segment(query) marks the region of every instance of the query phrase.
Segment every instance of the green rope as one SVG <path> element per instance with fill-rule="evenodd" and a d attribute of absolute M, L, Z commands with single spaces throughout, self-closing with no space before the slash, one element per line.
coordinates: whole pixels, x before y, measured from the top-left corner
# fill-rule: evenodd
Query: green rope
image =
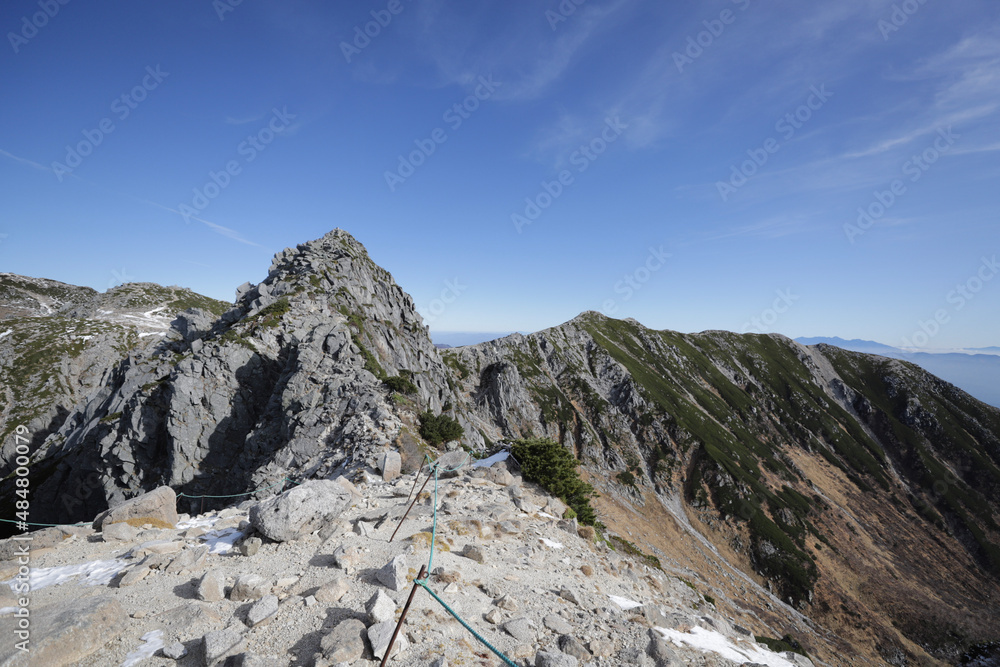
<path fill-rule="evenodd" d="M 435 477 L 434 498 L 434 506 L 430 552 L 427 568 L 427 577 L 419 579 L 414 582 L 423 588 L 439 603 L 467 630 L 479 641 L 510 667 L 517 667 L 519 666 L 477 632 L 463 619 L 443 600 L 432 591 L 428 585 L 427 580 L 431 574 L 436 535 L 438 496 L 438 466 L 432 462 Z M 446 472 L 452 472 L 464 466 L 469 457 L 468 452 L 464 461 L 453 469 L 446 469 Z"/>
<path fill-rule="evenodd" d="M 259 488 L 253 491 L 239 494 L 227 495 L 193 495 L 182 493 L 177 494 L 178 498 L 182 497 L 195 498 L 229 498 L 247 496 L 252 495 L 257 492 L 273 488 L 285 482 L 289 482 L 297 485 L 298 483 L 293 480 L 284 477 L 281 482 L 277 482 L 269 486 Z M 26 525 L 48 527 L 56 527 L 66 525 L 71 525 L 80 526 L 92 523 L 88 521 L 69 524 L 53 524 L 30 522 L 24 522 L 0 518 L 2 522 Z"/>
<path fill-rule="evenodd" d="M 24 522 L 13 520 L 8 519 L 0 518 L 0 521 L 10 523 L 31 525 L 32 526 L 55 527 L 67 525 L 80 526 L 91 524 L 93 522 L 79 522 L 71 524 L 52 524 L 29 522 Z"/>
<path fill-rule="evenodd" d="M 177 494 L 177 497 L 199 498 L 230 498 L 247 496 L 252 495 L 260 491 L 268 490 L 286 482 L 297 484 L 297 482 L 287 478 L 283 478 L 282 480 L 266 487 L 261 487 L 252 491 L 243 493 L 228 495 L 192 495 L 184 493 Z"/>
<path fill-rule="evenodd" d="M 505 663 L 511 667 L 520 667 L 478 633 L 463 619 L 443 600 L 432 591 L 426 583 L 426 579 L 414 581 L 425 589 L 439 603 L 466 629 L 481 643 L 489 649 Z"/>

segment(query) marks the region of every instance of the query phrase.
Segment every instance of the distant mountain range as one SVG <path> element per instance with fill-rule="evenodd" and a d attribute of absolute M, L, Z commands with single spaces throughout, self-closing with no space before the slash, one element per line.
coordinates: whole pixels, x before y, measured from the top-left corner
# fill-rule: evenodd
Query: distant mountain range
<path fill-rule="evenodd" d="M 951 350 L 916 352 L 890 346 L 873 341 L 855 339 L 847 340 L 837 337 L 801 337 L 794 340 L 805 345 L 829 344 L 847 350 L 872 354 L 909 361 L 918 365 L 935 375 L 961 388 L 978 399 L 1000 408 L 1000 346 Z"/>
<path fill-rule="evenodd" d="M 435 346 L 439 349 L 444 349 L 469 345 L 473 345 L 502 338 L 516 332 L 509 331 L 501 332 L 473 332 L 451 331 L 435 331 L 431 330 L 430 334 Z"/>

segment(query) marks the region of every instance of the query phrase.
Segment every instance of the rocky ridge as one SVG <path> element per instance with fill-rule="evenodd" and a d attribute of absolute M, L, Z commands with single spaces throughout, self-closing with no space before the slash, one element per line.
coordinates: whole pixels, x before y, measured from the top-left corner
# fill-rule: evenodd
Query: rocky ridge
<path fill-rule="evenodd" d="M 392 458 L 405 471 L 415 469 L 427 448 L 417 432 L 420 413 L 449 414 L 463 425 L 462 446 L 479 453 L 496 441 L 524 436 L 548 436 L 572 451 L 601 496 L 594 501 L 611 546 L 682 577 L 725 617 L 775 628 L 773 636 L 791 635 L 827 665 L 859 660 L 901 665 L 955 663 L 1000 636 L 997 573 L 1000 413 L 909 364 L 823 347 L 804 347 L 780 336 L 651 331 L 633 320 L 617 321 L 589 312 L 557 328 L 439 352 L 432 344 L 411 300 L 345 231 L 278 253 L 264 282 L 239 287 L 234 305 L 220 315 L 194 308 L 175 317 L 168 334 L 108 365 L 98 385 L 36 441 L 31 466 L 32 522 L 84 521 L 141 493 L 166 484 L 179 492 L 179 510 L 194 515 L 235 502 L 201 495 L 263 498 L 306 480 L 354 476 Z M 13 515 L 14 491 L 10 477 L 0 487 L 0 500 Z"/>
<path fill-rule="evenodd" d="M 167 485 L 187 495 L 227 495 L 278 484 L 290 476 L 327 476 L 365 462 L 399 439 L 415 451 L 417 441 L 409 432 L 416 422 L 415 409 L 440 412 L 446 404 L 459 405 L 449 387 L 447 372 L 409 298 L 349 234 L 338 229 L 324 237 L 277 254 L 264 282 L 239 287 L 235 305 L 219 317 L 198 308 L 179 314 L 161 343 L 132 351 L 101 378 L 100 384 L 34 453 L 36 522 L 51 523 L 85 519 L 141 490 Z M 466 422 L 469 445 L 482 446 L 482 435 L 461 413 L 456 416 Z M 390 378 L 397 378 L 404 393 L 391 390 Z"/>
<path fill-rule="evenodd" d="M 652 555 L 666 554 L 677 539 L 702 545 L 707 568 L 734 565 L 780 598 L 879 658 L 896 664 L 935 657 L 957 662 L 968 645 L 990 641 L 998 635 L 1000 580 L 1000 506 L 1000 412 L 911 364 L 824 346 L 807 348 L 779 335 L 759 336 L 710 331 L 696 334 L 648 330 L 633 320 L 615 321 L 597 313 L 585 313 L 569 322 L 528 336 L 516 335 L 443 353 L 466 399 L 507 438 L 544 435 L 572 450 L 604 497 L 598 507 L 636 526 L 671 524 L 670 538 L 637 530 L 638 547 Z M 601 518 L 623 535 L 623 525 Z"/>
<path fill-rule="evenodd" d="M 192 307 L 202 307 L 221 314 L 226 305 L 182 288 L 161 286 L 148 283 L 130 283 L 99 293 L 90 288 L 73 286 L 50 280 L 0 273 L 0 384 L 5 398 L 0 417 L 0 460 L 5 475 L 8 471 L 6 464 L 10 457 L 10 435 L 19 425 L 33 433 L 33 446 L 38 446 L 51 432 L 59 427 L 78 403 L 104 385 L 111 370 L 132 351 L 139 351 L 159 342 L 178 313 Z"/>
<path fill-rule="evenodd" d="M 35 533 L 31 581 L 32 657 L 49 665 L 374 665 L 380 659 L 417 573 L 428 561 L 435 496 L 425 493 L 393 541 L 389 541 L 414 491 L 415 473 L 396 478 L 369 469 L 356 474 L 357 485 L 338 477 L 328 488 L 311 481 L 268 500 L 168 522 L 176 516 L 169 488 L 142 496 L 95 520 L 95 526 L 62 526 Z M 683 571 L 661 569 L 611 550 L 589 529 L 558 518 L 566 509 L 562 502 L 508 471 L 502 463 L 489 468 L 465 469 L 456 477 L 440 480 L 436 543 L 429 586 L 488 641 L 521 665 L 712 665 L 766 664 L 778 667 L 808 667 L 813 663 L 800 654 L 770 652 L 754 635 L 774 636 L 776 630 L 755 618 L 732 618 L 692 588 Z M 418 591 L 390 663 L 396 665 L 499 664 L 498 660 L 424 591 Z M 0 588 L 0 626 L 11 637 L 18 601 L 6 585 Z M 302 507 L 290 494 L 311 495 L 318 501 L 290 515 L 269 511 L 275 504 Z M 27 664 L 7 641 L 0 648 L 3 664 Z M 7 560 L 0 575 L 12 588 L 18 585 L 16 562 Z M 0 542 L 0 557 L 9 557 L 15 541 Z M 286 532 L 281 541 L 268 539 L 260 530 Z M 335 509 L 327 501 L 331 495 L 344 499 Z"/>

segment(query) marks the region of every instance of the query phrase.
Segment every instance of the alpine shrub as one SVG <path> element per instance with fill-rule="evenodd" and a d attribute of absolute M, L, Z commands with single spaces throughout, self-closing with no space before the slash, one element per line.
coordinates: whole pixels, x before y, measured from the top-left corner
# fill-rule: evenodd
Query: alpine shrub
<path fill-rule="evenodd" d="M 567 504 L 576 514 L 578 521 L 586 525 L 595 525 L 596 515 L 588 500 L 595 495 L 593 487 L 582 480 L 577 470 L 577 461 L 569 451 L 553 440 L 545 438 L 516 439 L 511 448 L 511 452 L 520 464 L 525 478 L 538 484 Z"/>

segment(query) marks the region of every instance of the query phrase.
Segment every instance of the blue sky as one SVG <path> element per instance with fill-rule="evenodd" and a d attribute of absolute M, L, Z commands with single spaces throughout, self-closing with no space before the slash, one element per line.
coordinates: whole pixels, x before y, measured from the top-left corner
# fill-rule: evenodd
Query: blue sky
<path fill-rule="evenodd" d="M 806 3 L 748 0 L 683 3 L 628 0 L 462 2 L 407 0 L 348 3 L 209 0 L 158 2 L 10 1 L 0 5 L 0 87 L 0 270 L 104 288 L 125 280 L 178 284 L 227 301 L 241 282 L 263 280 L 273 253 L 341 227 L 351 232 L 412 296 L 434 331 L 530 331 L 555 325 L 589 309 L 673 330 L 775 331 L 792 336 L 837 336 L 932 348 L 1000 345 L 1000 235 L 996 226 L 1000 206 L 1000 4 L 987 0 Z"/>

